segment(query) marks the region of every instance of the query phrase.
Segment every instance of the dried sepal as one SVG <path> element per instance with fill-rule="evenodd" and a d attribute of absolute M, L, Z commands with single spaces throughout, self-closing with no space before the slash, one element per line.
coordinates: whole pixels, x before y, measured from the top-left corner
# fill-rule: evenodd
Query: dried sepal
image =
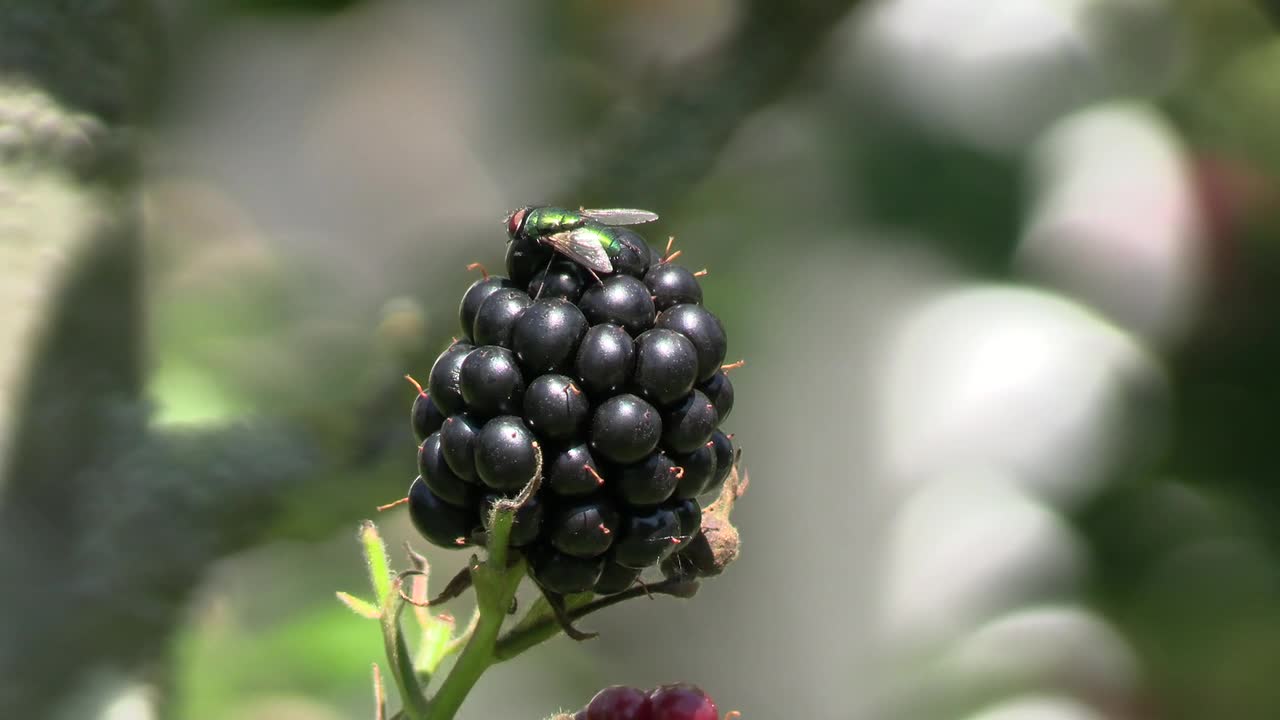
<path fill-rule="evenodd" d="M 735 464 L 717 499 L 704 510 L 700 531 L 684 548 L 663 563 L 662 570 L 667 577 L 713 577 L 721 574 L 740 555 L 740 534 L 729 518 L 736 501 L 746 492 L 749 482 L 748 474 Z"/>

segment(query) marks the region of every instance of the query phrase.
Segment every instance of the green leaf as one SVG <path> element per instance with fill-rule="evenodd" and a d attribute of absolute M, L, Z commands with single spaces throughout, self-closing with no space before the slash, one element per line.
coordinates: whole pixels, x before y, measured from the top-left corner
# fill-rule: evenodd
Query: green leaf
<path fill-rule="evenodd" d="M 386 547 L 376 527 L 372 521 L 364 520 L 361 525 L 359 536 L 364 552 L 369 571 L 371 583 L 374 590 L 377 605 L 386 608 L 389 596 L 393 593 L 389 559 Z"/>
<path fill-rule="evenodd" d="M 440 664 L 450 653 L 455 622 L 450 616 L 443 615 L 432 619 L 430 623 L 424 626 L 422 631 L 421 640 L 414 663 L 415 670 L 424 684 L 429 681 L 430 676 L 436 671 Z"/>
<path fill-rule="evenodd" d="M 358 615 L 370 619 L 379 619 L 380 615 L 379 609 L 374 605 L 353 595 L 340 591 L 335 594 L 339 601 Z"/>

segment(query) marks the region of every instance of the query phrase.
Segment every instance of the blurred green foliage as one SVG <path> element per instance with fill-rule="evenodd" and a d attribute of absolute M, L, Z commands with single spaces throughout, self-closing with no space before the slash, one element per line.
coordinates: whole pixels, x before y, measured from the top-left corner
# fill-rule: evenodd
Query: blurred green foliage
<path fill-rule="evenodd" d="M 180 702 L 177 717 L 218 719 L 241 716 L 246 699 L 265 697 L 298 697 L 354 712 L 367 710 L 369 700 L 354 708 L 354 701 L 369 693 L 369 660 L 380 656 L 383 644 L 374 624 L 356 617 L 348 610 L 335 603 L 299 609 L 284 620 L 259 627 L 247 627 L 231 617 L 188 626 L 177 646 L 177 661 L 182 673 L 177 682 Z"/>
<path fill-rule="evenodd" d="M 339 12 L 359 5 L 366 0 L 215 0 L 232 11 L 237 12 L 257 14 L 323 14 Z"/>
<path fill-rule="evenodd" d="M 764 350 L 779 331 L 756 318 L 807 319 L 774 290 L 801 287 L 813 269 L 797 261 L 884 233 L 897 253 L 910 241 L 965 277 L 1021 282 L 1011 261 L 1028 218 L 1027 149 L 985 150 L 887 102 L 877 91 L 830 70 L 842 61 L 837 47 L 763 80 L 755 72 L 779 52 L 808 56 L 820 39 L 806 35 L 772 46 L 761 37 L 794 19 L 764 2 L 690 4 L 557 2 L 465 12 L 440 2 L 429 9 L 446 29 L 439 37 L 406 10 L 405 36 L 386 34 L 395 21 L 331 45 L 338 60 L 376 57 L 368 74 L 282 53 L 273 60 L 324 86 L 300 118 L 365 118 L 361 102 L 338 103 L 339 90 L 373 87 L 401 61 L 436 48 L 459 65 L 499 58 L 476 74 L 419 78 L 440 104 L 392 115 L 446 140 L 405 163 L 475 163 L 490 205 L 521 193 L 554 192 L 565 186 L 609 204 L 657 205 L 691 266 L 711 265 L 704 285 L 735 341 L 731 354 Z M 1269 677 L 1280 662 L 1280 470 L 1273 416 L 1280 399 L 1280 143 L 1280 43 L 1275 2 L 1179 0 L 1168 4 L 1180 52 L 1158 73 L 1132 70 L 1161 51 L 1159 40 L 1114 30 L 1118 54 L 1139 59 L 1092 101 L 1140 91 L 1173 121 L 1206 211 L 1209 296 L 1192 335 L 1158 351 L 1172 383 L 1171 437 L 1163 454 L 1117 472 L 1105 491 L 1072 517 L 1090 549 L 1089 601 L 1139 652 L 1152 716 L 1175 718 L 1273 718 L 1280 715 L 1280 688 Z M 148 287 L 149 392 L 161 427 L 215 432 L 230 421 L 265 413 L 284 420 L 315 438 L 315 467 L 266 531 L 235 538 L 228 549 L 276 538 L 324 538 L 409 485 L 406 371 L 421 375 L 453 331 L 455 301 L 470 279 L 460 269 L 474 259 L 501 266 L 501 235 L 430 224 L 409 228 L 389 222 L 376 237 L 345 237 L 333 258 L 312 260 L 262 230 L 240 266 L 210 268 L 190 260 L 204 240 L 188 227 L 160 232 L 149 271 L 165 280 Z M 322 594 L 309 603 L 327 570 L 248 556 L 240 560 L 304 573 L 317 583 L 280 592 L 274 621 L 212 610 L 183 625 L 176 649 L 178 717 L 239 718 L 250 698 L 304 696 L 349 713 L 366 711 L 368 661 L 382 654 L 377 632 Z M 399 13 L 396 4 L 332 0 L 216 0 L 212 6 L 237 28 L 324 46 L 332 27 L 287 20 L 352 10 Z M 62 60 L 39 66 L 43 77 L 69 77 L 85 51 L 69 34 L 92 18 L 27 33 L 0 49 L 0 61 L 59 47 Z M 66 97 L 110 120 L 131 115 L 147 73 L 127 70 Z M 662 42 L 701 21 L 717 39 L 717 19 L 750 11 L 760 18 L 732 61 L 704 69 L 698 59 L 719 59 L 717 42 Z M 364 243 L 404 246 L 373 289 L 342 275 L 360 255 L 342 249 Z M 381 303 L 404 298 L 424 316 L 403 343 L 378 334 Z M 604 671 L 576 646 L 552 652 L 578 689 L 606 680 Z M 521 130 L 479 149 L 459 130 L 496 116 Z M 202 72 L 227 82 L 198 51 L 170 72 L 179 83 Z M 458 125 L 430 124 L 451 100 L 489 97 L 460 112 Z M 278 79 L 273 76 L 247 92 L 244 103 L 265 102 Z M 406 178 L 426 203 L 447 188 Z M 596 166 L 593 159 L 625 145 L 636 155 Z M 119 42 L 127 65 L 148 42 Z M 519 53 L 488 53 L 486 43 L 505 43 Z M 65 436 L 36 429 L 34 434 L 65 447 Z M 708 104 L 685 86 L 720 93 Z M 51 507 L 61 507 L 61 487 L 46 491 Z M 1092 18 L 1104 18 L 1108 3 L 1095 2 Z M 224 25 L 200 39 L 215 46 Z M 664 76 L 685 59 L 693 70 Z M 255 170 L 274 173 L 275 156 Z M 353 146 L 380 139 L 351 136 Z M 129 274 L 114 267 L 111 283 Z"/>

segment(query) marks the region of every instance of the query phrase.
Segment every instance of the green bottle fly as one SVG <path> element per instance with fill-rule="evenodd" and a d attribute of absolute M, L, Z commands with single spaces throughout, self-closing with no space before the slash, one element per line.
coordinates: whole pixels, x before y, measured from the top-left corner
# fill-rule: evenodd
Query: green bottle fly
<path fill-rule="evenodd" d="M 613 271 L 611 258 L 615 258 L 622 252 L 623 244 L 611 230 L 611 226 L 621 226 L 645 223 L 658 219 L 657 215 L 649 211 L 632 209 L 582 209 L 575 211 L 549 206 L 519 208 L 507 218 L 507 230 L 510 238 L 532 240 L 546 245 L 594 272 L 609 273 Z"/>

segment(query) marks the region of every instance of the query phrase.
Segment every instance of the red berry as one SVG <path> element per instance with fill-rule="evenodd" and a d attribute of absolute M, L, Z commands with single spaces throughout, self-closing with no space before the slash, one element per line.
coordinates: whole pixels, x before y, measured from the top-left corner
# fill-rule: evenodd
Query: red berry
<path fill-rule="evenodd" d="M 586 709 L 586 720 L 653 720 L 648 694 L 644 690 L 623 686 L 612 686 L 599 691 L 592 699 Z"/>
<path fill-rule="evenodd" d="M 714 702 L 698 687 L 688 684 L 662 685 L 650 694 L 652 720 L 719 720 L 718 710 Z"/>

